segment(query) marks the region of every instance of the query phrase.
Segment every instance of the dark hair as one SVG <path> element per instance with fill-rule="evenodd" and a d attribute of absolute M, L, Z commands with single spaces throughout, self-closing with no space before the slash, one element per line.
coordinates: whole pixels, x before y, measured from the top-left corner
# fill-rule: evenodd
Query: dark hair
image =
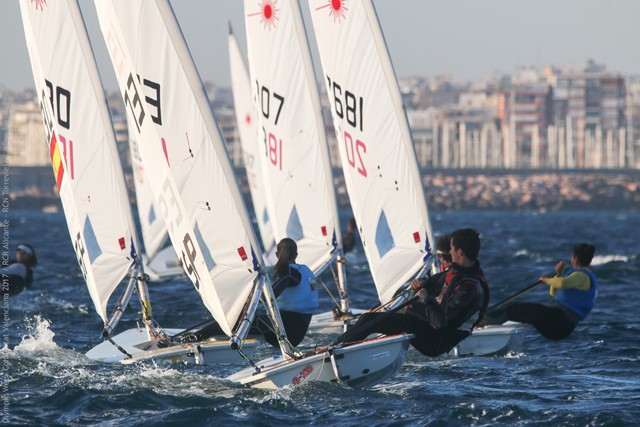
<path fill-rule="evenodd" d="M 446 234 L 441 236 L 437 242 L 436 248 L 437 250 L 437 254 L 442 256 L 445 261 L 450 263 L 452 260 L 450 252 L 451 247 L 450 244 L 451 239 L 450 235 Z"/>
<path fill-rule="evenodd" d="M 469 228 L 455 230 L 451 235 L 451 243 L 456 249 L 461 249 L 465 256 L 466 256 L 473 261 L 476 261 L 481 247 L 479 233 L 475 229 Z"/>
<path fill-rule="evenodd" d="M 279 276 L 283 276 L 287 274 L 289 265 L 295 262 L 297 255 L 297 244 L 293 239 L 289 238 L 283 238 L 277 245 L 277 252 L 278 259 L 274 267 L 275 273 Z"/>
<path fill-rule="evenodd" d="M 573 254 L 577 259 L 578 263 L 582 266 L 589 266 L 592 260 L 595 253 L 595 246 L 585 243 L 581 243 L 573 246 Z"/>
<path fill-rule="evenodd" d="M 27 253 L 29 256 L 28 260 L 24 263 L 28 268 L 35 268 L 38 262 L 35 249 L 34 249 L 32 245 L 26 243 L 22 243 L 20 244 L 19 244 L 16 250 L 20 250 L 23 252 Z M 26 247 L 31 251 L 31 255 L 27 252 L 20 248 L 20 246 Z"/>

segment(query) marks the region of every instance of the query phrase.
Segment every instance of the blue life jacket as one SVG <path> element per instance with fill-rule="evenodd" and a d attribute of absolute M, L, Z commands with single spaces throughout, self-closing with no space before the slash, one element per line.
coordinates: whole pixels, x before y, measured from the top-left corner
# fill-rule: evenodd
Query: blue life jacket
<path fill-rule="evenodd" d="M 297 270 L 301 275 L 300 283 L 296 286 L 286 288 L 277 299 L 279 309 L 287 311 L 309 314 L 313 314 L 319 305 L 318 294 L 316 287 L 316 279 L 312 271 L 306 265 L 290 264 L 290 268 Z"/>
<path fill-rule="evenodd" d="M 584 320 L 593 308 L 598 292 L 598 282 L 594 273 L 586 269 L 581 269 L 577 270 L 570 270 L 564 275 L 567 276 L 575 271 L 579 271 L 588 275 L 590 279 L 591 285 L 590 289 L 586 290 L 573 289 L 559 289 L 555 297 L 556 301 L 569 309 L 577 315 L 582 320 Z"/>

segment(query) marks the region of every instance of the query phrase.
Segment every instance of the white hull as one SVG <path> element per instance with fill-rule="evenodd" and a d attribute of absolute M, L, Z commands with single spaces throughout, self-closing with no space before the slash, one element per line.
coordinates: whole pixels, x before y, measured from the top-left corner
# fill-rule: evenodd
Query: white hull
<path fill-rule="evenodd" d="M 149 260 L 146 255 L 143 258 L 145 272 L 151 281 L 157 281 L 173 277 L 184 275 L 184 271 L 177 258 L 173 249 L 169 247 L 170 251 L 162 250 L 153 259 Z"/>
<path fill-rule="evenodd" d="M 312 317 L 308 330 L 308 333 L 328 334 L 337 333 L 342 333 L 344 330 L 344 325 L 346 324 L 350 326 L 356 323 L 359 316 L 368 310 L 356 309 L 351 308 L 352 316 L 346 317 L 339 319 L 335 319 L 332 311 L 317 314 Z"/>
<path fill-rule="evenodd" d="M 365 342 L 344 347 L 339 346 L 331 347 L 323 353 L 309 355 L 299 360 L 283 360 L 281 356 L 266 359 L 257 363 L 260 373 L 250 367 L 231 375 L 226 379 L 257 388 L 276 389 L 291 385 L 295 386 L 312 381 L 325 382 L 340 382 L 356 388 L 363 388 L 370 387 L 385 380 L 396 372 L 404 363 L 411 335 L 397 335 L 369 340 Z"/>
<path fill-rule="evenodd" d="M 133 357 L 129 358 L 108 341 L 103 342 L 86 353 L 87 358 L 103 362 L 118 362 L 126 364 L 152 360 L 157 362 L 206 364 L 219 363 L 236 363 L 244 361 L 236 350 L 232 350 L 228 340 L 209 339 L 192 343 L 179 343 L 166 347 L 158 347 L 156 341 L 149 341 L 145 330 L 140 328 L 126 330 L 111 339 Z M 250 358 L 260 343 L 258 340 L 245 340 L 242 350 Z M 165 332 L 169 334 L 176 334 L 183 331 L 179 329 L 166 329 Z"/>
<path fill-rule="evenodd" d="M 449 353 L 450 356 L 479 356 L 498 355 L 505 354 L 510 351 L 518 351 L 521 347 L 524 341 L 527 325 L 513 322 L 508 322 L 503 325 L 494 325 L 478 328 L 473 331 L 472 335 L 463 340 L 453 349 Z"/>

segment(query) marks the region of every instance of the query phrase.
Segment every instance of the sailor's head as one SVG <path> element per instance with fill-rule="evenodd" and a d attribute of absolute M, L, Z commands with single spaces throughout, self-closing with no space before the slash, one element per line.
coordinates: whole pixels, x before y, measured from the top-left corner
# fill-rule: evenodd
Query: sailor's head
<path fill-rule="evenodd" d="M 16 251 L 16 260 L 21 263 L 26 265 L 31 268 L 35 267 L 37 264 L 37 257 L 34 248 L 30 244 L 22 243 L 17 246 Z"/>
<path fill-rule="evenodd" d="M 297 255 L 297 244 L 293 239 L 289 238 L 284 238 L 278 242 L 276 249 L 276 255 L 278 258 L 288 262 L 295 262 Z"/>

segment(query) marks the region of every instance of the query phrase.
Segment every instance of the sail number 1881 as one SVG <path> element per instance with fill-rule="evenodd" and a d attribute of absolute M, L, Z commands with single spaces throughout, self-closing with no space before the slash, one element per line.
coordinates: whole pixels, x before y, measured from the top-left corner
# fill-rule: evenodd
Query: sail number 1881
<path fill-rule="evenodd" d="M 363 97 L 358 97 L 348 90 L 343 90 L 342 86 L 327 76 L 330 102 L 333 106 L 336 115 L 341 119 L 345 120 L 355 130 L 363 131 L 363 110 L 364 104 Z M 352 136 L 350 131 L 344 129 L 343 134 L 344 147 L 348 164 L 358 172 L 362 176 L 367 177 L 367 171 L 364 159 L 367 149 L 365 142 Z"/>

